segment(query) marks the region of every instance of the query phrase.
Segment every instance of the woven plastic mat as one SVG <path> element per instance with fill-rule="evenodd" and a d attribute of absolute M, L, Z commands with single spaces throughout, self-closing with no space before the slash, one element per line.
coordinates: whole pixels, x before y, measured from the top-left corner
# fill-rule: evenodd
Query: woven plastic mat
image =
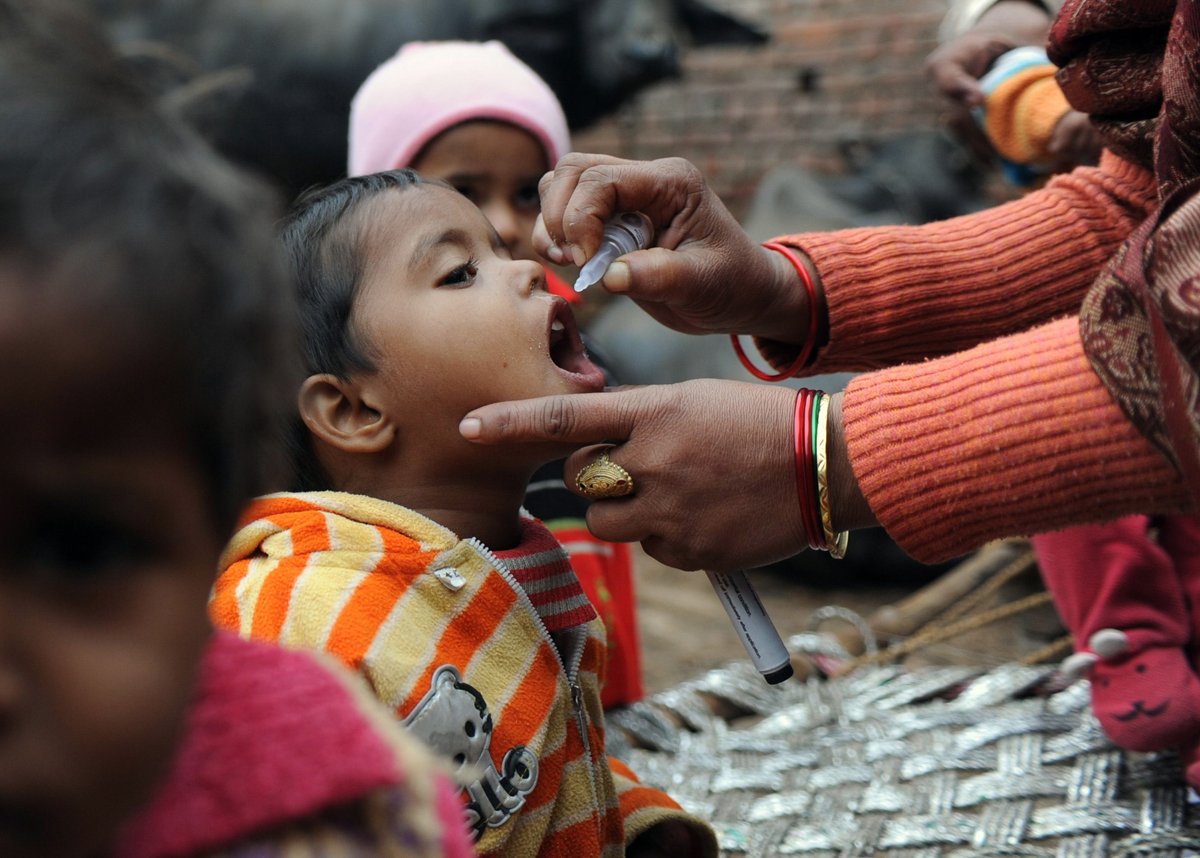
<path fill-rule="evenodd" d="M 990 669 L 956 667 L 909 670 L 893 666 L 864 667 L 841 679 L 794 680 L 769 687 L 749 663 L 732 663 L 611 716 L 640 747 L 617 748 L 643 780 L 666 790 L 687 809 L 715 824 L 724 856 L 910 856 L 1054 856 L 1060 858 L 1200 855 L 1200 809 L 1192 805 L 1176 754 L 1130 754 L 1109 743 L 1091 712 L 1086 681 L 1049 694 L 1045 690 L 1053 669 L 1012 664 Z M 712 700 L 727 701 L 749 715 L 729 720 L 713 715 Z"/>

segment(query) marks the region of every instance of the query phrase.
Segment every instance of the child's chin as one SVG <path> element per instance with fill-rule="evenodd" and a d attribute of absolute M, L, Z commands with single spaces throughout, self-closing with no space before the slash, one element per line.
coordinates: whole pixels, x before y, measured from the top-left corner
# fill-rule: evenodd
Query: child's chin
<path fill-rule="evenodd" d="M 493 390 L 490 399 L 475 406 L 480 407 L 501 402 L 532 400 L 555 396 L 602 392 L 606 385 L 606 380 L 602 372 L 591 374 L 568 373 L 558 369 L 552 376 L 544 377 L 541 382 L 517 387 L 510 387 L 506 390 Z"/>

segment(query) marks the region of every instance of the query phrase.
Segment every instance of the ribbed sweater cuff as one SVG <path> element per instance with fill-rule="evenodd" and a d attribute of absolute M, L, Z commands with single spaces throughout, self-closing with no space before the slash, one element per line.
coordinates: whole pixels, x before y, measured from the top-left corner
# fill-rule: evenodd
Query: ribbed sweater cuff
<path fill-rule="evenodd" d="M 848 385 L 843 411 L 851 465 L 866 498 L 881 524 L 905 551 L 923 562 L 937 562 L 965 553 L 994 538 L 1026 535 L 1079 523 L 1108 520 L 1127 513 L 1180 510 L 1188 504 L 1186 488 L 1167 462 L 1130 424 L 1093 371 L 1081 346 L 1077 318 L 1068 318 L 946 358 L 862 375 Z"/>
<path fill-rule="evenodd" d="M 805 374 L 877 368 L 950 353 L 1075 312 L 1100 267 L 1155 203 L 1153 175 L 1106 152 L 1097 168 L 1083 168 L 1055 178 L 1044 188 L 1015 201 L 974 214 L 920 226 L 872 227 L 782 237 L 778 240 L 804 251 L 813 261 L 822 278 L 829 320 L 829 340 Z M 780 369 L 798 354 L 794 345 L 758 340 L 763 356 Z"/>

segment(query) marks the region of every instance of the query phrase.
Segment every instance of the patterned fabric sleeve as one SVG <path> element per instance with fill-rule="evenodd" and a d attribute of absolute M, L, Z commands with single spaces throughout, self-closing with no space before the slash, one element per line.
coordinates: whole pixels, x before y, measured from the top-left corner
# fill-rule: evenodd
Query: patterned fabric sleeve
<path fill-rule="evenodd" d="M 617 791 L 625 827 L 626 847 L 638 837 L 657 825 L 668 823 L 685 825 L 691 833 L 695 851 L 691 853 L 696 858 L 717 858 L 718 848 L 715 833 L 713 829 L 685 811 L 672 799 L 664 793 L 641 783 L 630 769 L 617 759 L 609 757 L 609 761 Z"/>
<path fill-rule="evenodd" d="M 1182 473 L 1200 502 L 1200 302 L 1195 281 L 1200 253 L 1200 61 L 1200 13 L 1195 2 L 1163 0 L 1134 4 L 1134 10 L 1114 0 L 1071 0 L 1052 34 L 1068 96 L 1093 108 L 1091 113 L 1118 117 L 1100 122 L 1101 129 L 1134 146 L 1140 140 L 1151 147 L 1161 206 L 1125 243 L 1090 290 L 1080 315 L 1084 345 L 1093 366 L 1126 415 Z"/>

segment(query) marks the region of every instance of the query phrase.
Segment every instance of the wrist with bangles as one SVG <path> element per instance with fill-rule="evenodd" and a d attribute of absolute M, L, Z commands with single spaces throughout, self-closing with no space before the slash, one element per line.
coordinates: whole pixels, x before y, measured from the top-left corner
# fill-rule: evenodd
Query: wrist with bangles
<path fill-rule="evenodd" d="M 848 544 L 848 531 L 834 531 L 831 515 L 828 472 L 829 393 L 802 387 L 797 393 L 794 422 L 794 464 L 801 520 L 809 548 L 828 551 L 836 560 L 844 557 Z"/>
<path fill-rule="evenodd" d="M 829 394 L 802 387 L 797 393 L 794 422 L 794 463 L 801 521 L 809 549 L 828 550 L 833 558 L 841 559 L 845 555 L 848 543 L 848 531 L 834 531 L 831 515 L 828 472 Z M 791 248 L 775 242 L 765 242 L 763 246 L 786 257 L 796 271 L 807 293 L 809 310 L 806 338 L 800 352 L 791 364 L 778 373 L 767 373 L 754 366 L 747 357 L 736 334 L 731 336 L 734 349 L 743 366 L 756 377 L 765 381 L 781 381 L 792 377 L 812 361 L 818 342 L 821 311 L 816 286 L 806 266 Z"/>
<path fill-rule="evenodd" d="M 730 334 L 733 348 L 743 367 L 758 379 L 771 382 L 781 381 L 792 377 L 814 360 L 821 332 L 821 302 L 816 285 L 807 268 L 793 249 L 777 242 L 764 242 L 761 246 L 784 256 L 795 270 L 803 285 L 808 299 L 809 314 L 806 337 L 798 355 L 791 363 L 778 373 L 769 373 L 758 368 L 750 361 L 742 345 L 738 334 Z"/>

